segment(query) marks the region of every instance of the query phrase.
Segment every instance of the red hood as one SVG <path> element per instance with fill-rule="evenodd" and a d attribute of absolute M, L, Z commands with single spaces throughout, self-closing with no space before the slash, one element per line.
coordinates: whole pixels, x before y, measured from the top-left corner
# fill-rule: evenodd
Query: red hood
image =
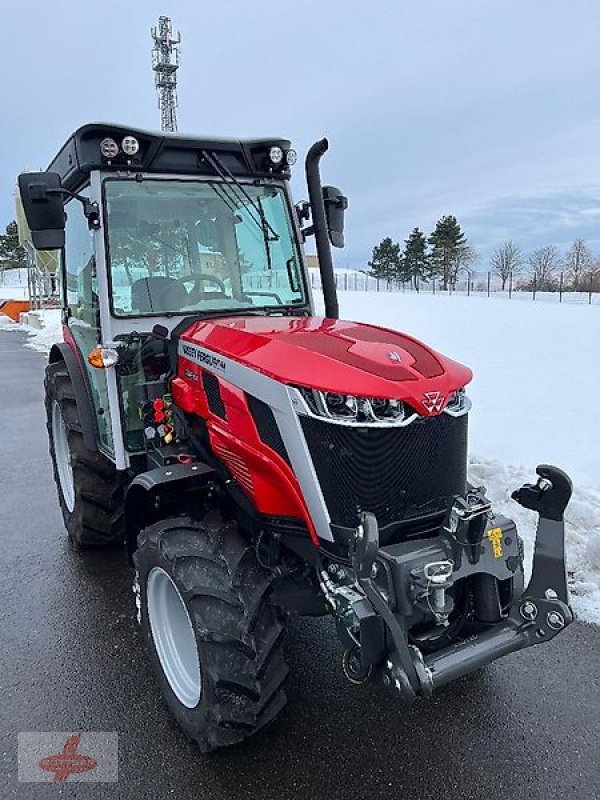
<path fill-rule="evenodd" d="M 251 367 L 283 383 L 310 387 L 338 393 L 405 400 L 424 415 L 431 411 L 423 405 L 423 394 L 437 390 L 446 400 L 452 392 L 468 383 L 473 376 L 470 369 L 440 354 L 408 335 L 367 324 L 313 317 L 266 317 L 250 316 L 224 318 L 195 322 L 181 336 L 182 340 L 195 344 Z"/>

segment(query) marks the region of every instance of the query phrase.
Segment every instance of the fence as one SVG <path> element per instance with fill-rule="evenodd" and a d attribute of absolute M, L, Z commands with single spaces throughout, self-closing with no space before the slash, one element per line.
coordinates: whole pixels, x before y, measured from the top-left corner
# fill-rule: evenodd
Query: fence
<path fill-rule="evenodd" d="M 512 275 L 506 282 L 504 289 L 500 279 L 492 273 L 469 275 L 444 289 L 438 279 L 426 282 L 422 281 L 416 285 L 395 280 L 379 279 L 354 270 L 336 270 L 335 277 L 337 291 L 383 292 L 394 292 L 418 294 L 437 294 L 486 297 L 526 300 L 541 300 L 550 302 L 600 305 L 600 291 L 598 287 L 600 276 L 592 275 L 584 281 L 580 292 L 565 288 L 564 272 L 560 274 L 556 289 L 552 291 L 542 291 L 537 287 L 535 277 L 531 283 L 531 288 L 515 287 Z M 321 289 L 320 273 L 314 269 L 310 269 L 311 289 Z"/>

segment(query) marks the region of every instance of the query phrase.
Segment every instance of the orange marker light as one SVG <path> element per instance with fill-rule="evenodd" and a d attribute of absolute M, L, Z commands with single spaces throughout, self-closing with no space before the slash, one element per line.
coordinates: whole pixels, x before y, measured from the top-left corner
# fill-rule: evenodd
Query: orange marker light
<path fill-rule="evenodd" d="M 118 363 L 119 357 L 118 351 L 113 348 L 104 347 L 103 345 L 97 345 L 88 353 L 88 362 L 95 368 L 102 368 L 102 369 L 114 366 Z"/>

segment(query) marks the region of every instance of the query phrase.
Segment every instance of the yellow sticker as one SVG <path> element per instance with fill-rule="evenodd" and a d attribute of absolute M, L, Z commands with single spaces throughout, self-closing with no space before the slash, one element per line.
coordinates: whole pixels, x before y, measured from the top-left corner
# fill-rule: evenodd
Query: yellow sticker
<path fill-rule="evenodd" d="M 502 542 L 503 536 L 503 532 L 501 528 L 492 528 L 485 533 L 492 545 L 493 555 L 496 559 L 502 558 L 503 554 Z"/>

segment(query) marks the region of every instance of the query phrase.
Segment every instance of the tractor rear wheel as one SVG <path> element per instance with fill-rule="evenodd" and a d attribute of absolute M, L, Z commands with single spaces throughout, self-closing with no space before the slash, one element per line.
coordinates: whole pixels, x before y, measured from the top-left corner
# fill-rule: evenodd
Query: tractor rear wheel
<path fill-rule="evenodd" d="M 255 554 L 239 533 L 235 523 L 224 523 L 218 513 L 211 513 L 202 521 L 179 517 L 163 520 L 143 529 L 138 538 L 138 548 L 134 555 L 138 616 L 147 645 L 153 670 L 167 705 L 185 734 L 206 752 L 237 743 L 252 735 L 276 718 L 287 703 L 283 685 L 288 673 L 282 651 L 283 625 L 279 611 L 269 601 L 273 577 L 258 564 Z"/>
<path fill-rule="evenodd" d="M 89 450 L 84 443 L 72 384 L 65 363 L 60 362 L 47 365 L 45 379 L 45 400 L 49 446 L 59 501 L 65 525 L 72 542 L 78 549 L 88 549 L 117 544 L 123 541 L 125 528 L 124 507 L 124 485 L 113 464 L 101 452 Z"/>

